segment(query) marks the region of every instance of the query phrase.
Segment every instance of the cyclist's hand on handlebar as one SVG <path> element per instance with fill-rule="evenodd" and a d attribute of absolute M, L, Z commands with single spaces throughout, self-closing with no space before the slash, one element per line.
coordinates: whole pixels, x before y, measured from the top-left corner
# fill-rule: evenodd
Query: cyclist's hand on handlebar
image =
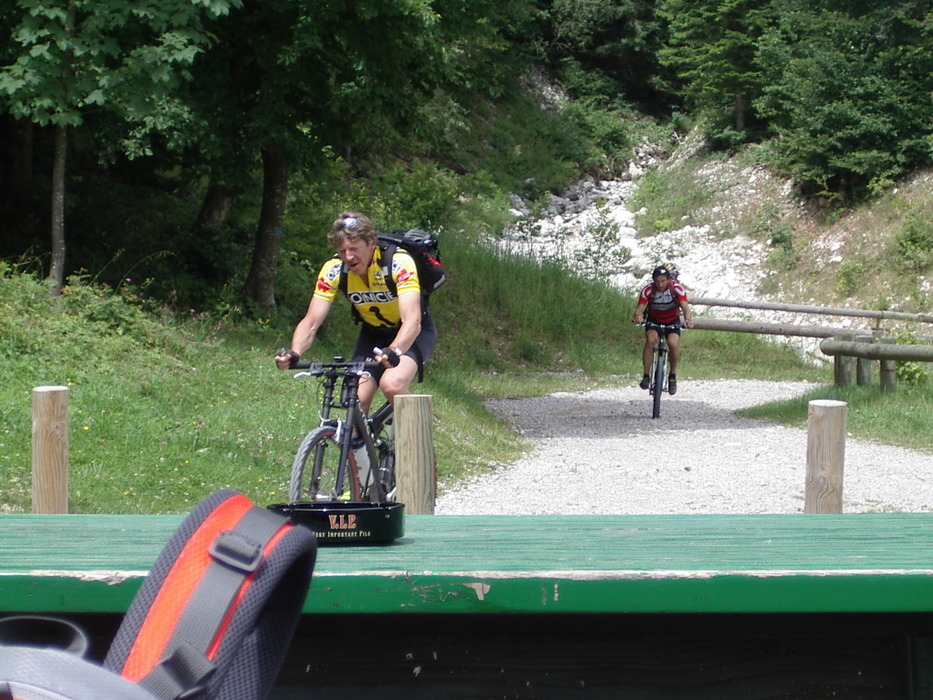
<path fill-rule="evenodd" d="M 688 319 L 684 319 L 684 320 L 683 324 L 685 328 L 690 329 L 694 328 L 694 322 L 692 318 Z"/>
<path fill-rule="evenodd" d="M 399 365 L 402 353 L 397 347 L 390 347 L 387 351 L 375 346 L 373 350 L 375 360 L 387 368 L 397 367 Z"/>
<path fill-rule="evenodd" d="M 278 368 L 281 369 L 293 369 L 300 358 L 300 354 L 289 348 L 281 348 L 276 354 L 274 359 Z"/>
<path fill-rule="evenodd" d="M 634 323 L 640 325 L 644 323 L 644 318 L 642 314 L 635 314 L 633 320 Z"/>

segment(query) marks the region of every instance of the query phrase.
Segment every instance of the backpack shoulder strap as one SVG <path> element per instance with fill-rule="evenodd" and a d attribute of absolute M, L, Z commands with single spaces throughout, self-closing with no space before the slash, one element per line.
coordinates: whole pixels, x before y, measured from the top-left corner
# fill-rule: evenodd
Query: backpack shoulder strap
<path fill-rule="evenodd" d="M 307 529 L 295 526 L 279 514 L 253 505 L 245 496 L 231 491 L 220 491 L 205 499 L 183 522 L 163 550 L 128 611 L 103 665 L 163 700 L 173 700 L 205 688 L 207 698 L 261 697 L 271 687 L 307 593 L 315 554 L 314 535 Z"/>
<path fill-rule="evenodd" d="M 396 243 L 392 242 L 387 242 L 384 246 L 380 243 L 382 249 L 381 256 L 381 266 L 386 283 L 393 297 L 397 297 L 397 286 L 395 281 L 392 276 L 392 264 L 394 255 L 398 247 Z"/>

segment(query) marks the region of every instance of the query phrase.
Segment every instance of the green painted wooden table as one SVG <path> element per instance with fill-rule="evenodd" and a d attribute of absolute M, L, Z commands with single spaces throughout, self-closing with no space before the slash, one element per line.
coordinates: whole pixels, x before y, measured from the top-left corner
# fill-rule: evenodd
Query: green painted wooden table
<path fill-rule="evenodd" d="M 678 516 L 408 516 L 405 537 L 389 546 L 321 547 L 306 613 L 661 613 L 921 612 L 933 610 L 933 516 L 917 514 L 866 514 L 860 515 Z M 0 515 L 0 611 L 117 612 L 125 610 L 147 570 L 179 521 L 181 516 L 54 516 Z"/>
<path fill-rule="evenodd" d="M 404 538 L 388 546 L 322 547 L 303 615 L 272 698 L 472 698 L 695 698 L 724 699 L 823 697 L 926 698 L 933 696 L 933 514 L 867 514 L 861 515 L 651 516 L 408 516 Z M 104 650 L 145 574 L 182 516 L 50 516 L 4 515 L 0 517 L 0 615 L 13 612 L 49 613 L 78 618 Z"/>

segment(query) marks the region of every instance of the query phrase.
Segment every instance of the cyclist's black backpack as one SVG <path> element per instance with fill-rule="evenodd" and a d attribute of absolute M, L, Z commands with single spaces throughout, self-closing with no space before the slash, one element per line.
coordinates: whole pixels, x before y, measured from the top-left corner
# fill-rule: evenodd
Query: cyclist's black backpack
<path fill-rule="evenodd" d="M 447 282 L 446 272 L 441 262 L 438 240 L 436 236 L 419 229 L 409 229 L 377 234 L 379 245 L 382 250 L 381 262 L 384 278 L 393 297 L 397 297 L 397 287 L 391 274 L 393 254 L 400 247 L 410 254 L 416 265 L 422 293 L 422 308 L 425 313 L 428 309 L 428 297 Z M 347 271 L 344 264 L 339 281 L 339 289 L 345 296 L 347 293 Z M 354 306 L 352 312 L 355 320 L 359 323 L 361 319 Z"/>
<path fill-rule="evenodd" d="M 231 491 L 219 491 L 205 499 L 186 517 L 162 551 L 134 599 L 101 667 L 65 651 L 17 645 L 0 646 L 0 700 L 257 700 L 266 696 L 279 670 L 306 597 L 315 558 L 315 537 L 309 529 L 291 524 L 283 515 L 252 504 L 245 496 Z"/>

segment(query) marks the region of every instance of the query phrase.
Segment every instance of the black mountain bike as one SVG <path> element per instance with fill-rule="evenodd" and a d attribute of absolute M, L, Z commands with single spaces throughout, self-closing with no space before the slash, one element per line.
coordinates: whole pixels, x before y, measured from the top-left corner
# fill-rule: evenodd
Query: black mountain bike
<path fill-rule="evenodd" d="M 649 376 L 650 377 L 649 394 L 653 398 L 652 418 L 660 418 L 661 395 L 668 390 L 667 383 L 668 374 L 667 370 L 669 349 L 667 345 L 666 334 L 668 329 L 673 328 L 677 324 L 661 324 L 645 321 L 643 325 L 648 329 L 656 330 L 658 334 L 658 342 L 654 349 L 653 359 Z"/>
<path fill-rule="evenodd" d="M 378 364 L 372 361 L 347 361 L 338 356 L 331 362 L 298 362 L 294 368 L 301 370 L 294 377 L 318 377 L 322 379 L 320 425 L 305 436 L 295 456 L 291 472 L 289 491 L 289 502 L 366 501 L 377 503 L 393 502 L 395 498 L 395 448 L 393 424 L 393 406 L 387 402 L 368 418 L 357 398 L 357 389 L 363 375 Z M 363 447 L 355 450 L 350 446 L 356 436 L 363 439 Z M 345 411 L 345 418 L 334 417 L 331 411 Z M 366 466 L 357 464 L 363 453 L 368 461 Z"/>

